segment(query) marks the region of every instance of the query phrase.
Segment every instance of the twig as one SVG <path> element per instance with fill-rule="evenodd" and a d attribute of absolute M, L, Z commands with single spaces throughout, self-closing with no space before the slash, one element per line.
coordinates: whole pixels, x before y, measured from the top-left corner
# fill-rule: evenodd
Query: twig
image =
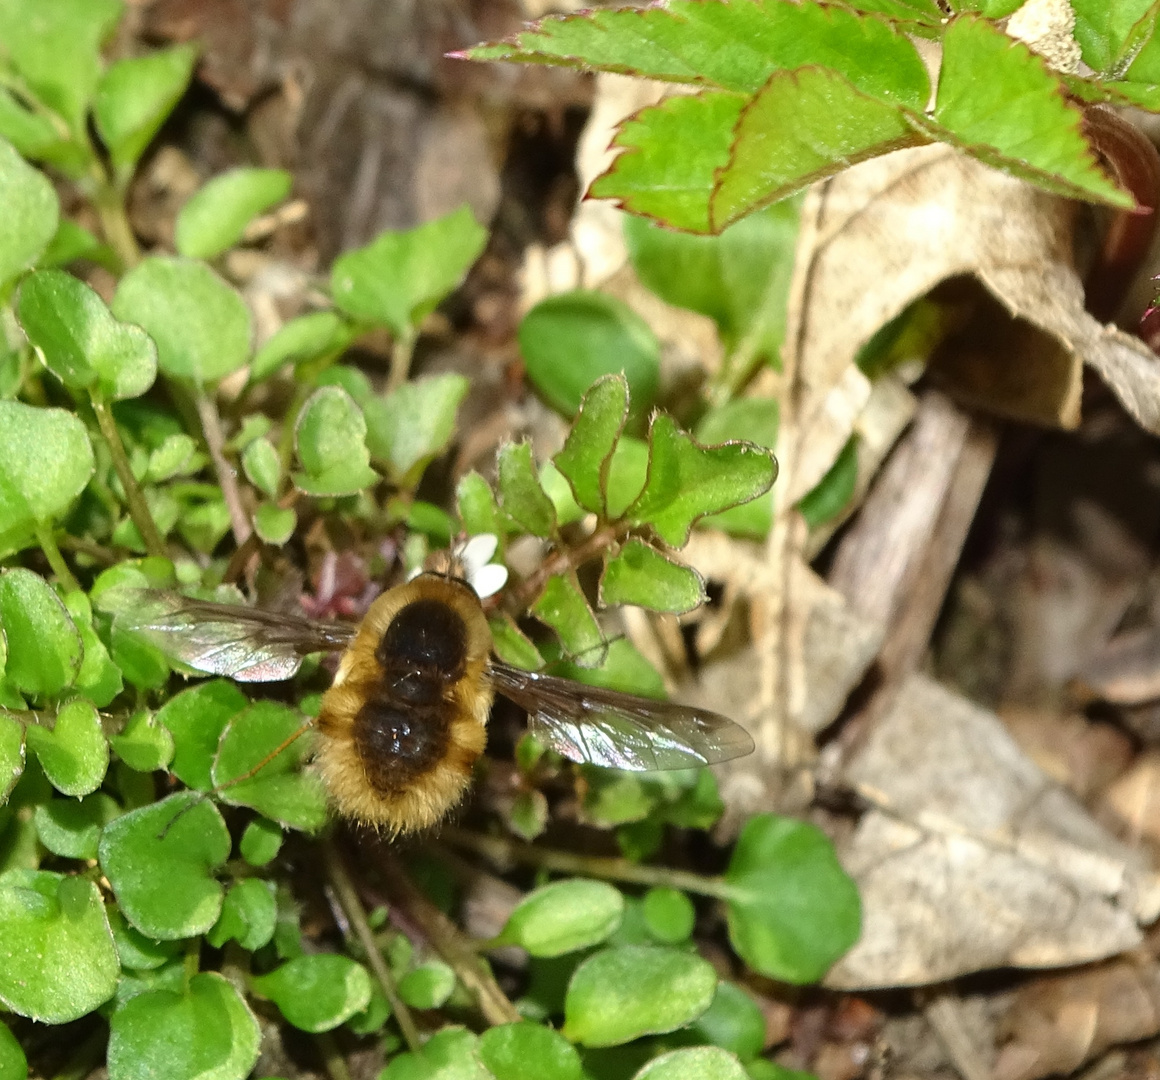
<path fill-rule="evenodd" d="M 219 414 L 214 399 L 199 385 L 195 391 L 194 400 L 205 438 L 207 447 L 214 465 L 229 514 L 235 541 L 238 546 L 244 545 L 253 530 L 242 503 L 235 472 L 226 459 L 224 453 L 224 438 Z"/>
<path fill-rule="evenodd" d="M 621 523 L 613 523 L 596 529 L 589 537 L 573 548 L 557 551 L 547 558 L 534 572 L 504 594 L 504 608 L 514 614 L 521 614 L 536 599 L 551 576 L 573 570 L 600 554 L 627 534 L 629 525 Z"/>

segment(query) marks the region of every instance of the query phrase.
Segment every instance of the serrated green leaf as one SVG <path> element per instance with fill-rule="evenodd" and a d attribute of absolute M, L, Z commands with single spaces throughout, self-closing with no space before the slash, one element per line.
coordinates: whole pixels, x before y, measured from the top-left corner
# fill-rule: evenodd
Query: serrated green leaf
<path fill-rule="evenodd" d="M 587 684 L 663 700 L 665 696 L 663 681 L 658 672 L 626 638 L 615 638 L 610 641 L 592 645 L 584 652 L 567 661 L 557 661 L 552 668 L 553 673 Z"/>
<path fill-rule="evenodd" d="M 532 535 L 546 538 L 552 535 L 556 526 L 554 507 L 539 482 L 530 443 L 507 443 L 499 449 L 497 467 L 499 500 L 503 513 Z"/>
<path fill-rule="evenodd" d="M 717 987 L 717 976 L 710 964 L 696 955 L 671 949 L 647 946 L 618 946 L 600 951 L 579 966 L 570 981 L 566 997 L 563 1033 L 570 1041 L 593 1047 L 621 1045 L 643 1035 L 669 1032 L 692 1021 L 709 1007 Z"/>
<path fill-rule="evenodd" d="M 373 458 L 390 464 L 392 475 L 408 487 L 414 487 L 431 460 L 446 449 L 454 434 L 457 411 L 470 386 L 469 380 L 458 374 L 443 374 L 407 382 L 385 397 L 372 397 L 364 407 L 368 427 L 367 444 Z"/>
<path fill-rule="evenodd" d="M 382 233 L 367 246 L 344 254 L 334 261 L 331 273 L 331 291 L 337 307 L 358 321 L 387 326 L 397 338 L 408 338 L 424 319 L 459 283 L 482 250 L 488 236 L 465 205 L 447 215 L 407 231 Z"/>
<path fill-rule="evenodd" d="M 470 535 L 492 534 L 498 536 L 504 535 L 507 531 L 490 485 L 479 473 L 473 470 L 464 475 L 460 480 L 456 490 L 457 510 L 464 531 Z"/>
<path fill-rule="evenodd" d="M 628 417 L 629 401 L 628 383 L 623 375 L 614 374 L 601 377 L 585 392 L 563 448 L 553 458 L 554 463 L 570 484 L 577 503 L 585 509 L 600 515 L 607 515 L 607 486 L 613 455 Z"/>
<path fill-rule="evenodd" d="M 90 701 L 79 698 L 66 703 L 57 714 L 54 727 L 50 730 L 38 725 L 30 725 L 26 731 L 28 747 L 35 753 L 52 785 L 63 794 L 79 797 L 95 792 L 105 777 L 109 760 L 109 745 L 102 729 L 99 715 Z"/>
<path fill-rule="evenodd" d="M 211 776 L 223 802 L 252 807 L 267 817 L 293 828 L 312 832 L 320 829 L 327 819 L 326 795 L 319 776 L 299 769 L 311 752 L 310 739 L 302 734 L 305 724 L 303 717 L 295 710 L 274 701 L 259 701 L 229 719 L 221 737 Z M 279 750 L 293 736 L 293 741 Z"/>
<path fill-rule="evenodd" d="M 798 984 L 815 983 L 858 938 L 861 927 L 861 909 L 857 888 L 838 862 L 831 842 L 817 827 L 769 813 L 750 818 L 738 839 L 724 879 L 730 939 L 737 953 L 757 972 L 782 981 Z"/>
<path fill-rule="evenodd" d="M 492 634 L 493 648 L 497 656 L 504 662 L 526 670 L 537 670 L 543 666 L 543 660 L 535 646 L 531 641 L 515 624 L 509 616 L 503 615 L 490 619 L 489 626 Z"/>
<path fill-rule="evenodd" d="M 112 1015 L 108 1052 L 109 1080 L 148 1080 L 163 1076 L 168 1080 L 244 1080 L 257 1061 L 260 1048 L 260 1029 L 247 1004 L 231 983 L 215 971 L 194 975 L 183 992 L 164 989 L 147 990 L 128 1001 Z"/>
<path fill-rule="evenodd" d="M 175 225 L 174 244 L 180 254 L 191 258 L 212 259 L 222 254 L 241 240 L 246 228 L 253 219 L 285 199 L 289 194 L 292 183 L 292 174 L 282 169 L 235 168 L 212 178 L 187 201 L 178 213 Z"/>
<path fill-rule="evenodd" d="M 380 476 L 369 466 L 369 454 L 366 443 L 367 425 L 362 411 L 346 391 L 336 386 L 324 386 L 317 390 L 307 401 L 299 415 L 295 431 L 296 450 L 304 471 L 293 475 L 294 484 L 309 495 L 342 495 L 353 494 L 377 482 Z"/>
<path fill-rule="evenodd" d="M 670 547 L 683 546 L 693 525 L 700 518 L 748 501 L 768 491 L 776 476 L 777 464 L 771 452 L 753 444 L 737 442 L 714 447 L 701 447 L 666 414 L 657 414 L 650 428 L 649 439 L 650 452 L 648 477 L 644 490 L 626 514 L 632 524 L 649 524 Z"/>
<path fill-rule="evenodd" d="M 157 370 L 157 349 L 147 334 L 139 327 L 117 321 L 96 292 L 71 275 L 58 270 L 40 270 L 25 278 L 20 288 L 17 312 L 23 330 L 49 369 L 70 388 L 89 390 L 107 402 L 144 395 L 154 382 Z"/>
<path fill-rule="evenodd" d="M 97 791 L 81 800 L 55 798 L 36 806 L 33 819 L 41 843 L 55 855 L 65 858 L 95 860 L 97 856 L 98 842 L 102 828 L 122 812 L 116 802 L 105 792 Z"/>
<path fill-rule="evenodd" d="M 173 758 L 175 750 L 174 738 L 166 726 L 147 710 L 139 710 L 131 716 L 120 734 L 111 737 L 110 742 L 113 750 L 126 765 L 139 772 L 150 772 L 165 768 Z"/>
<path fill-rule="evenodd" d="M 204 384 L 214 382 L 242 367 L 249 358 L 252 331 L 249 311 L 239 294 L 202 262 L 171 256 L 148 256 L 120 280 L 111 308 L 118 318 L 141 326 L 156 343 L 159 369 L 168 376 Z"/>
<path fill-rule="evenodd" d="M 85 879 L 40 871 L 12 871 L 0 876 L 0 1002 L 11 1011 L 43 1023 L 62 1024 L 86 1015 L 113 995 L 120 966 L 97 885 Z"/>
<path fill-rule="evenodd" d="M 157 713 L 156 720 L 171 732 L 175 747 L 171 770 L 188 787 L 205 792 L 213 789 L 211 769 L 221 736 L 229 720 L 249 705 L 248 699 L 235 684 L 224 679 L 216 679 L 190 688 L 175 695 Z"/>
<path fill-rule="evenodd" d="M 116 62 L 105 73 L 98 84 L 93 104 L 94 120 L 117 174 L 127 179 L 144 151 L 184 93 L 192 75 L 198 51 L 194 45 L 185 44 Z"/>
<path fill-rule="evenodd" d="M 602 661 L 607 644 L 597 621 L 583 594 L 574 580 L 564 575 L 554 575 L 547 580 L 541 594 L 530 609 L 530 613 L 554 630 L 567 654 L 576 661 L 589 665 L 597 665 Z"/>
<path fill-rule="evenodd" d="M 59 205 L 53 185 L 42 173 L 25 162 L 10 143 L 0 138 L 0 204 L 6 208 L 0 223 L 0 289 L 36 262 L 56 232 L 59 215 Z M 4 40 L 3 27 L 5 23 L 3 5 L 0 5 L 0 41 Z"/>
<path fill-rule="evenodd" d="M 250 367 L 250 383 L 257 383 L 267 378 L 286 364 L 301 364 L 320 363 L 337 358 L 354 340 L 356 332 L 346 320 L 330 309 L 305 314 L 287 322 L 256 352 Z"/>
<path fill-rule="evenodd" d="M 369 1002 L 371 987 L 369 976 L 363 967 L 347 957 L 333 954 L 317 953 L 296 958 L 267 974 L 251 978 L 251 986 L 259 993 L 275 1002 L 288 1022 L 302 1030 L 316 1033 L 331 1030 L 365 1008 Z"/>
<path fill-rule="evenodd" d="M 399 981 L 399 995 L 406 1004 L 417 1009 L 433 1009 L 440 1008 L 447 1002 L 455 987 L 456 980 L 454 971 L 446 964 L 437 960 L 431 960 L 408 971 Z"/>
<path fill-rule="evenodd" d="M 478 1051 L 480 1059 L 496 1080 L 581 1080 L 582 1068 L 579 1054 L 562 1036 L 549 1027 L 526 1021 L 490 1027 L 480 1037 Z"/>
<path fill-rule="evenodd" d="M 0 805 L 5 804 L 13 788 L 24 771 L 25 757 L 24 725 L 12 718 L 0 713 Z"/>
<path fill-rule="evenodd" d="M 23 1050 L 7 1025 L 0 1023 L 0 1075 L 7 1080 L 27 1080 L 28 1072 L 28 1066 Z"/>
<path fill-rule="evenodd" d="M 5 672 L 8 681 L 24 693 L 35 698 L 53 697 L 72 684 L 80 670 L 82 658 L 82 642 L 76 627 L 59 597 L 41 577 L 24 568 L 14 568 L 0 573 L 0 622 L 7 640 L 8 654 Z"/>
<path fill-rule="evenodd" d="M 604 293 L 576 290 L 543 299 L 523 317 L 517 335 L 529 379 L 547 402 L 567 416 L 574 416 L 591 386 L 604 375 L 622 373 L 629 387 L 631 416 L 639 422 L 655 404 L 659 385 L 660 343 L 648 324 L 623 302 Z"/>
<path fill-rule="evenodd" d="M 1122 208 L 1133 208 L 1134 199 L 1115 185 L 1097 164 L 1094 152 L 1082 134 L 1082 110 L 1066 100 L 1057 77 L 1047 68 L 1045 62 L 1020 42 L 1012 40 L 984 19 L 972 15 L 955 18 L 946 29 L 934 115 L 948 141 L 954 140 L 981 161 L 1067 197 L 1086 199 Z M 987 71 L 987 78 L 979 79 L 980 71 Z"/>
<path fill-rule="evenodd" d="M 718 444 L 729 440 L 740 439 L 771 449 L 776 446 L 779 423 L 778 400 L 770 398 L 738 398 L 706 413 L 696 428 L 695 437 L 704 445 Z M 701 519 L 699 526 L 720 529 L 733 535 L 763 540 L 771 528 L 773 513 L 773 493 L 768 492 L 755 499 L 726 511 Z"/>
<path fill-rule="evenodd" d="M 154 939 L 173 940 L 206 932 L 219 918 L 224 890 L 213 874 L 228 858 L 232 842 L 218 808 L 198 794 L 182 793 L 122 815 L 103 830 L 99 846 L 99 860 L 127 920 L 142 933 Z"/>
<path fill-rule="evenodd" d="M 847 442 L 830 468 L 816 486 L 799 500 L 798 508 L 809 527 L 814 528 L 832 521 L 845 510 L 854 494 L 858 473 L 858 439 L 854 435 Z"/>
<path fill-rule="evenodd" d="M 215 948 L 221 948 L 230 939 L 236 940 L 241 947 L 252 952 L 268 943 L 273 938 L 276 922 L 275 883 L 257 878 L 247 878 L 236 883 L 226 895 L 219 919 L 206 935 L 207 942 Z"/>
<path fill-rule="evenodd" d="M 619 552 L 606 558 L 599 588 L 601 606 L 631 604 L 657 611 L 665 611 L 679 614 L 693 610 L 706 600 L 704 583 L 697 571 L 667 558 L 650 545 L 634 538 L 626 542 Z"/>
<path fill-rule="evenodd" d="M 267 865 L 275 858 L 281 848 L 283 837 L 281 826 L 265 818 L 257 818 L 247 825 L 239 842 L 239 852 L 249 865 L 260 867 Z"/>
<path fill-rule="evenodd" d="M 1080 46 L 1083 60 L 1094 71 L 1115 77 L 1120 73 L 1116 71 L 1124 57 L 1125 48 L 1134 30 L 1154 5 L 1155 0 L 1072 0 L 1071 6 L 1075 16 L 1074 38 Z"/>
<path fill-rule="evenodd" d="M 603 882 L 574 878 L 543 886 L 526 895 L 515 908 L 495 941 L 497 945 L 518 945 L 535 957 L 552 957 L 590 947 L 604 941 L 619 926 L 624 910 L 624 897 L 617 888 Z"/>
<path fill-rule="evenodd" d="M 750 1080 L 749 1074 L 735 1055 L 715 1046 L 702 1046 L 669 1051 L 651 1060 L 633 1076 L 633 1080 Z"/>

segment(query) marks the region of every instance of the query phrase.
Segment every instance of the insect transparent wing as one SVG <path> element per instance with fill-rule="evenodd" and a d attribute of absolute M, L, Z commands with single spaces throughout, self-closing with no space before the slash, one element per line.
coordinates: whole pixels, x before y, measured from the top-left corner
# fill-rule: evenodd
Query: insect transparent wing
<path fill-rule="evenodd" d="M 528 711 L 530 731 L 548 746 L 571 760 L 631 771 L 665 771 L 721 762 L 753 752 L 754 742 L 746 731 L 731 720 L 712 712 L 590 686 L 562 678 L 522 670 L 494 661 L 490 671 L 496 690 Z"/>
<path fill-rule="evenodd" d="M 126 589 L 107 592 L 101 599 L 101 608 L 114 614 L 118 625 L 141 635 L 172 657 L 204 673 L 224 675 L 243 682 L 281 681 L 295 674 L 306 656 L 316 652 L 341 650 L 351 642 L 356 628 L 342 624 L 325 623 L 250 607 L 202 601 L 163 590 Z"/>

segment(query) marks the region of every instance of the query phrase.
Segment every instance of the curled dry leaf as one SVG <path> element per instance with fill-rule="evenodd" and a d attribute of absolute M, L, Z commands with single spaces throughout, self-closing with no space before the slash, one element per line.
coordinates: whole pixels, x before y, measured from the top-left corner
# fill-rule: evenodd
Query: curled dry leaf
<path fill-rule="evenodd" d="M 842 989 L 925 984 L 996 967 L 1055 967 L 1102 959 L 1140 944 L 1140 926 L 1160 914 L 1160 880 L 1136 851 L 1112 838 L 1073 797 L 1047 778 L 1021 751 L 996 716 L 924 677 L 913 675 L 846 768 L 845 780 L 874 806 L 862 819 L 844 853 L 844 864 L 858 882 L 865 913 L 860 943 L 829 973 L 828 984 Z"/>

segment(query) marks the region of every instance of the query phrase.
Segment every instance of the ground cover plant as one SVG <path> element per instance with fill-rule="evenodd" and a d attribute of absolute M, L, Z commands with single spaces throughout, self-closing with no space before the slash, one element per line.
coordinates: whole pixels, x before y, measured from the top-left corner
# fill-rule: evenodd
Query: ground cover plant
<path fill-rule="evenodd" d="M 314 617 L 358 619 L 376 593 L 468 537 L 492 536 L 508 583 L 487 605 L 496 654 L 509 664 L 659 698 L 667 680 L 633 628 L 633 611 L 654 613 L 695 667 L 702 622 L 677 625 L 720 591 L 680 554 L 724 536 L 736 571 L 760 544 L 777 553 L 794 521 L 818 551 L 866 488 L 866 435 L 836 427 L 819 458 L 803 469 L 792 284 L 806 187 L 861 160 L 940 142 L 1043 191 L 1127 211 L 1153 194 L 1139 176 L 1143 154 L 1095 104 L 1157 106 L 1152 9 L 1076 3 L 1074 43 L 1091 74 L 1061 73 L 1002 31 L 1014 3 L 942 6 L 922 0 L 830 4 L 675 0 L 663 7 L 551 17 L 460 57 L 623 72 L 695 86 L 638 112 L 619 129 L 616 158 L 589 190 L 637 214 L 623 225 L 633 272 L 655 297 L 710 319 L 722 352 L 715 370 L 689 383 L 672 378 L 658 334 L 612 292 L 576 288 L 544 297 L 518 319 L 519 398 L 533 402 L 542 426 L 459 468 L 461 450 L 487 426 L 471 409 L 474 372 L 431 364 L 424 345 L 446 331 L 464 278 L 489 260 L 489 231 L 466 205 L 376 235 L 303 274 L 297 310 L 275 320 L 244 259 L 294 227 L 292 171 L 244 164 L 194 184 L 147 244 L 134 213 L 200 62 L 211 71 L 215 44 L 145 45 L 120 0 L 0 0 L 0 748 L 0 1076 L 86 1076 L 106 1066 L 111 1080 L 301 1076 L 767 1080 L 801 1076 L 802 1053 L 774 1054 L 777 1009 L 813 1008 L 812 987 L 837 969 L 862 932 L 862 900 L 825 830 L 798 814 L 738 811 L 708 769 L 637 775 L 568 764 L 523 733 L 519 718 L 497 714 L 473 799 L 447 826 L 404 842 L 355 832 L 334 821 L 305 736 L 277 752 L 316 712 L 332 672 L 318 659 L 266 686 L 268 658 L 213 668 L 241 679 L 195 677 L 181 656 L 125 626 L 125 590 L 162 589 L 226 603 L 298 604 Z M 853 364 L 864 383 L 937 340 L 930 307 L 915 303 L 878 320 Z M 916 42 L 942 50 L 935 91 Z M 490 890 L 494 909 L 472 921 L 464 911 Z"/>

